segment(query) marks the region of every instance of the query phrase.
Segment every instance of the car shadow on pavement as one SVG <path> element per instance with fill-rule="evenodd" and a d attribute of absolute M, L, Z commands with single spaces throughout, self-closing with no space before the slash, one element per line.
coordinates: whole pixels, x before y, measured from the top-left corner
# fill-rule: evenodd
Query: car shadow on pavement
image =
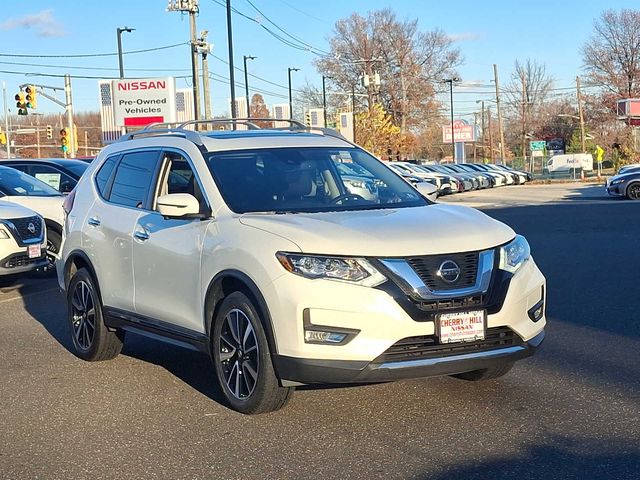
<path fill-rule="evenodd" d="M 531 480 L 537 479 L 552 480 L 578 479 L 609 480 L 631 480 L 639 478 L 640 466 L 640 450 L 637 443 L 618 441 L 591 439 L 580 439 L 572 437 L 552 437 L 549 441 L 542 443 L 531 443 L 519 456 L 469 461 L 464 465 L 435 476 L 426 473 L 417 477 L 432 480 L 512 480 L 517 478 Z"/>
<path fill-rule="evenodd" d="M 216 402 L 226 406 L 224 398 L 217 385 L 214 371 L 208 356 L 134 334 L 126 333 L 123 350 L 121 354 L 148 363 L 158 365 L 185 383 Z M 24 281 L 18 278 L 10 284 L 6 282 L 2 288 L 6 293 L 14 293 L 22 298 L 26 311 L 47 330 L 52 337 L 73 356 L 71 333 L 67 324 L 66 301 L 63 295 L 58 291 L 55 280 L 47 279 L 30 278 Z"/>

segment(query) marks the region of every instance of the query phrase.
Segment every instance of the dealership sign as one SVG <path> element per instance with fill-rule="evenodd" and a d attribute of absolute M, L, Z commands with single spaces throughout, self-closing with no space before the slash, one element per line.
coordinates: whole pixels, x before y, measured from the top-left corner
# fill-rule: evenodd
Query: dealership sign
<path fill-rule="evenodd" d="M 455 142 L 473 142 L 476 140 L 475 131 L 475 126 L 467 124 L 467 122 L 463 120 L 457 120 L 453 122 L 453 127 Z M 451 124 L 442 127 L 443 139 L 443 143 L 452 143 L 452 131 Z"/>
<path fill-rule="evenodd" d="M 150 123 L 159 122 L 176 122 L 175 89 L 175 80 L 172 76 L 165 78 L 137 79 L 130 79 L 112 80 L 112 86 L 113 110 L 115 123 L 118 127 L 125 126 L 144 126 Z"/>

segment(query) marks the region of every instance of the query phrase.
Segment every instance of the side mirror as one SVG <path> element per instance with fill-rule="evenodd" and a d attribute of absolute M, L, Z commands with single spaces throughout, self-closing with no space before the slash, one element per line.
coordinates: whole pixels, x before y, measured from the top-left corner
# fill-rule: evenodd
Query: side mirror
<path fill-rule="evenodd" d="M 168 194 L 158 197 L 156 202 L 158 212 L 165 217 L 172 218 L 181 218 L 191 216 L 198 216 L 200 212 L 200 205 L 197 199 L 193 195 L 186 193 L 174 193 L 172 194 Z"/>
<path fill-rule="evenodd" d="M 424 181 L 417 183 L 416 188 L 422 195 L 426 197 L 430 200 L 435 202 L 436 200 L 438 190 L 437 187 L 429 182 Z"/>

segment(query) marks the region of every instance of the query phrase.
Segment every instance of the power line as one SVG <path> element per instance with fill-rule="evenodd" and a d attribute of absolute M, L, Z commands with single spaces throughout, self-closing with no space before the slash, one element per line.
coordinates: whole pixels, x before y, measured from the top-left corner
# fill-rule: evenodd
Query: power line
<path fill-rule="evenodd" d="M 43 64 L 18 62 L 10 62 L 0 61 L 0 64 L 8 65 L 23 66 L 46 68 L 78 69 L 84 70 L 107 71 L 119 71 L 119 68 L 105 67 L 88 67 L 84 66 L 62 65 Z M 154 72 L 188 71 L 192 71 L 189 69 L 156 69 L 134 68 L 127 68 L 127 71 Z"/>
<path fill-rule="evenodd" d="M 305 51 L 312 53 L 319 56 L 325 56 L 325 54 L 319 53 L 312 47 L 307 46 L 303 44 L 293 42 L 284 38 L 280 35 L 275 32 L 264 25 L 256 19 L 249 16 L 241 12 L 234 7 L 232 7 L 232 11 L 238 15 L 256 24 L 266 31 L 272 36 L 278 40 L 282 43 L 298 50 Z M 226 5 L 219 0 L 211 0 L 216 4 L 225 8 L 226 10 Z"/>
<path fill-rule="evenodd" d="M 97 57 L 118 56 L 117 52 L 112 53 L 105 53 L 83 54 L 66 54 L 54 55 L 32 54 L 20 54 L 0 53 L 0 57 L 38 58 L 82 58 Z M 189 42 L 183 42 L 181 43 L 145 49 L 123 52 L 123 54 L 136 54 L 169 49 L 189 44 Z"/>
<path fill-rule="evenodd" d="M 278 25 L 273 21 L 259 9 L 254 5 L 251 0 L 245 0 L 249 5 L 261 15 L 270 23 L 280 31 L 290 38 L 308 47 L 313 50 L 320 52 L 324 55 L 331 55 L 330 53 L 314 47 L 311 45 L 303 41 L 299 38 L 292 35 Z"/>
<path fill-rule="evenodd" d="M 67 75 L 63 74 L 51 74 L 35 72 L 26 72 L 22 71 L 20 72 L 14 71 L 0 70 L 0 73 L 9 74 L 28 76 L 40 77 L 57 78 L 63 78 Z M 69 75 L 70 78 L 76 79 L 99 80 L 120 80 L 119 76 L 108 77 L 102 76 L 95 76 L 73 75 Z M 180 79 L 189 78 L 192 76 L 188 75 L 183 75 L 181 76 L 175 76 L 174 78 Z"/>
<path fill-rule="evenodd" d="M 316 20 L 323 23 L 327 24 L 331 24 L 331 22 L 315 16 L 298 8 L 294 5 L 284 0 L 280 0 L 281 2 L 282 3 L 286 5 L 290 8 L 308 17 Z"/>

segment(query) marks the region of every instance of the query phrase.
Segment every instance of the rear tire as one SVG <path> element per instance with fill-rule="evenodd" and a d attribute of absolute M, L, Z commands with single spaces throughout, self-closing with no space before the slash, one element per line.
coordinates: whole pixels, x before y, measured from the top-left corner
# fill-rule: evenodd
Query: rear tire
<path fill-rule="evenodd" d="M 241 292 L 237 291 L 227 296 L 217 310 L 212 330 L 211 343 L 212 358 L 220 387 L 231 408 L 245 414 L 257 414 L 275 411 L 285 406 L 293 392 L 293 388 L 281 387 L 273 367 L 270 350 L 258 311 L 251 299 Z"/>
<path fill-rule="evenodd" d="M 71 335 L 74 354 L 85 361 L 100 361 L 113 359 L 121 352 L 123 344 L 123 336 L 121 332 L 110 332 L 104 324 L 102 306 L 97 290 L 95 282 L 88 270 L 81 268 L 72 276 L 67 292 L 68 323 Z"/>
<path fill-rule="evenodd" d="M 468 381 L 479 381 L 493 379 L 501 377 L 507 374 L 513 367 L 514 363 L 510 362 L 494 367 L 470 371 L 452 375 L 453 377 Z"/>

